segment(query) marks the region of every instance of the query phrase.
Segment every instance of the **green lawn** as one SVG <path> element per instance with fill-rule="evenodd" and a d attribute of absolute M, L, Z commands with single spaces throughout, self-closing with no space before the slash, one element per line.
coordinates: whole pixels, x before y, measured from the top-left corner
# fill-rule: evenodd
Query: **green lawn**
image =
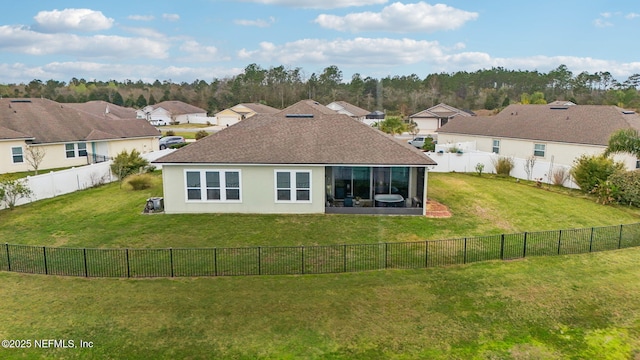
<path fill-rule="evenodd" d="M 108 358 L 339 359 L 628 359 L 640 357 L 640 248 L 622 250 L 570 256 L 534 257 L 516 261 L 497 261 L 418 270 L 394 270 L 324 275 L 224 277 L 165 279 L 89 279 L 0 272 L 0 339 L 31 339 L 32 349 L 0 349 L 0 358 Z M 639 211 L 635 208 L 604 206 L 579 193 L 560 189 L 540 189 L 527 182 L 462 174 L 430 174 L 429 196 L 449 206 L 455 215 L 451 218 L 314 215 L 141 215 L 146 198 L 161 195 L 160 177 L 150 190 L 137 192 L 112 184 L 0 212 L 0 233 L 6 243 L 72 247 L 208 247 L 376 243 L 448 238 L 514 232 L 576 228 L 639 222 Z M 55 349 L 33 348 L 36 340 L 51 339 L 93 342 L 93 348 Z"/>
<path fill-rule="evenodd" d="M 53 276 L 0 273 L 0 318 L 0 338 L 5 339 L 57 339 L 94 342 L 92 349 L 0 349 L 0 358 L 45 358 L 88 359 L 92 358 L 163 359 L 468 359 L 631 359 L 640 357 L 640 267 L 640 249 L 635 249 L 558 257 L 540 257 L 511 262 L 489 262 L 470 265 L 422 270 L 396 270 L 330 275 L 197 278 L 140 280 L 66 278 Z"/>
<path fill-rule="evenodd" d="M 448 219 L 430 219 L 422 217 L 323 215 L 269 215 L 211 214 L 191 215 L 141 214 L 146 200 L 152 196 L 162 196 L 161 179 L 157 173 L 157 182 L 153 188 L 143 191 L 133 191 L 116 183 L 18 207 L 13 211 L 0 211 L 0 238 L 6 243 L 51 246 L 85 247 L 153 248 L 267 246 L 349 244 L 416 241 L 530 231 L 563 229 L 635 223 L 640 221 L 640 209 L 626 207 L 604 206 L 576 192 L 540 189 L 531 184 L 486 176 L 458 174 L 429 174 L 429 196 L 449 206 L 454 216 Z"/>

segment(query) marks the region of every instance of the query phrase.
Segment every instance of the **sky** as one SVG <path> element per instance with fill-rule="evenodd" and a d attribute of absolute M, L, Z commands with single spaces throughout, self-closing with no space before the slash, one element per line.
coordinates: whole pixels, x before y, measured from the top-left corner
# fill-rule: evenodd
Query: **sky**
<path fill-rule="evenodd" d="M 572 73 L 608 71 L 619 81 L 640 72 L 640 46 L 636 43 L 640 30 L 640 2 L 636 0 L 539 0 L 535 1 L 477 0 L 424 1 L 350 0 L 127 0 L 92 1 L 78 0 L 33 0 L 18 3 L 0 13 L 0 84 L 27 83 L 35 79 L 69 82 L 72 78 L 104 81 L 113 80 L 191 82 L 198 80 L 211 81 L 240 74 L 247 65 L 254 63 L 265 69 L 282 65 L 289 69 L 300 68 L 305 77 L 320 73 L 329 66 L 337 66 L 347 83 L 356 72 L 362 77 L 378 78 L 416 74 L 421 79 L 432 73 L 470 71 L 500 67 L 510 70 L 551 71 L 564 63 Z"/>

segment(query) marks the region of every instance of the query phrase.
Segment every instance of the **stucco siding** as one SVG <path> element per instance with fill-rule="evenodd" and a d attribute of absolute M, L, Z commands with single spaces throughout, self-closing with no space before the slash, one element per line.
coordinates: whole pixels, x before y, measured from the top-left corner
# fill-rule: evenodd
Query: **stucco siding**
<path fill-rule="evenodd" d="M 284 166 L 252 166 L 214 165 L 178 165 L 164 164 L 163 169 L 163 184 L 165 209 L 165 213 L 279 213 L 283 214 L 290 213 L 324 213 L 325 203 L 324 176 L 324 167 L 302 166 L 298 167 Z M 241 197 L 240 201 L 229 202 L 213 201 L 197 201 L 187 200 L 185 170 L 238 170 L 240 174 L 240 185 Z M 275 170 L 311 171 L 311 202 L 276 202 Z"/>

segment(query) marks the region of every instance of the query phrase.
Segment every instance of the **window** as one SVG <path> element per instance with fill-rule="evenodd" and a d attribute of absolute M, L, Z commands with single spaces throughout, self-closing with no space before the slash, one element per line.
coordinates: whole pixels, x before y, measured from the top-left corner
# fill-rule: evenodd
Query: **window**
<path fill-rule="evenodd" d="M 500 150 L 500 140 L 493 140 L 492 148 L 492 152 L 496 154 L 499 154 Z"/>
<path fill-rule="evenodd" d="M 240 170 L 208 170 L 206 171 L 190 170 L 185 172 L 186 188 L 186 193 L 187 201 L 241 201 L 240 180 Z"/>
<path fill-rule="evenodd" d="M 291 171 L 275 170 L 276 194 L 276 202 L 311 202 L 311 171 Z"/>
<path fill-rule="evenodd" d="M 12 152 L 12 157 L 13 163 L 22 163 L 24 162 L 23 151 L 22 147 L 13 147 L 11 148 Z"/>
<path fill-rule="evenodd" d="M 87 156 L 87 152 L 86 143 L 68 143 L 66 144 L 65 145 L 65 150 L 66 156 L 67 158 L 82 157 Z"/>
<path fill-rule="evenodd" d="M 335 189 L 334 193 L 336 199 L 343 199 L 346 197 L 359 197 L 363 199 L 370 199 L 370 168 L 366 167 L 336 167 L 333 169 L 334 173 Z"/>
<path fill-rule="evenodd" d="M 544 144 L 534 144 L 534 156 L 540 157 L 544 157 L 545 155 L 546 145 Z"/>

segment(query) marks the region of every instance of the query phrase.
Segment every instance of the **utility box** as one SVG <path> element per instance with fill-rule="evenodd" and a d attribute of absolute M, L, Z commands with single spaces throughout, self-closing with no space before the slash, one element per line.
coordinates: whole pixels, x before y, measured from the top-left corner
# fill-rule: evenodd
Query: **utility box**
<path fill-rule="evenodd" d="M 146 213 L 152 213 L 163 212 L 164 210 L 164 201 L 162 197 L 154 197 L 147 199 L 147 200 L 144 211 Z"/>

